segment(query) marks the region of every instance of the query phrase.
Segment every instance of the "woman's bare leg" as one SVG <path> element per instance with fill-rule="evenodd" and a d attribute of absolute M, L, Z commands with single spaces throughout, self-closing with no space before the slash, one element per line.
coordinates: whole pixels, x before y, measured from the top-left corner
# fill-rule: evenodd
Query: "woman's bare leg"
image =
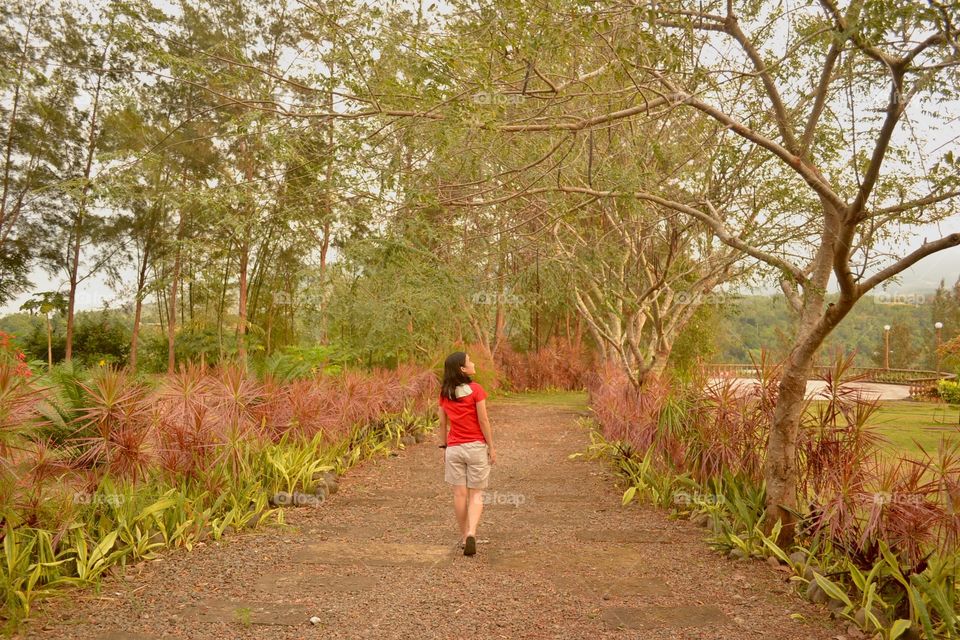
<path fill-rule="evenodd" d="M 467 536 L 468 524 L 468 491 L 466 485 L 453 485 L 454 495 L 454 505 L 456 517 L 461 536 L 461 541 L 465 541 Z"/>
<path fill-rule="evenodd" d="M 465 531 L 464 537 L 471 535 L 476 535 L 476 531 L 483 508 L 483 489 L 478 489 L 468 488 L 467 492 L 469 496 L 468 517 L 467 527 Z"/>

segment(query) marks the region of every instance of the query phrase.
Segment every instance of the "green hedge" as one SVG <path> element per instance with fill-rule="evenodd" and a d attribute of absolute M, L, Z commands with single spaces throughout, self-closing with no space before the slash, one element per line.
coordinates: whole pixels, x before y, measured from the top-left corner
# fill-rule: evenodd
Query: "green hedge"
<path fill-rule="evenodd" d="M 960 382 L 954 382 L 947 380 L 940 380 L 938 383 L 938 391 L 942 399 L 951 404 L 960 404 Z"/>

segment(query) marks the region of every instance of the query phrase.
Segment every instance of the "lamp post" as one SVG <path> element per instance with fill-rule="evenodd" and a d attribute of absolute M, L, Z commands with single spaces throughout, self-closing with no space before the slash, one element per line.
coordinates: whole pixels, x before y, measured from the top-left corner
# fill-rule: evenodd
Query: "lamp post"
<path fill-rule="evenodd" d="M 884 325 L 884 369 L 889 371 L 889 335 L 891 327 L 890 325 Z"/>
<path fill-rule="evenodd" d="M 943 327 L 943 323 L 938 321 L 934 325 L 936 337 L 936 364 L 937 378 L 940 379 L 941 359 L 940 349 L 941 343 L 941 331 Z"/>

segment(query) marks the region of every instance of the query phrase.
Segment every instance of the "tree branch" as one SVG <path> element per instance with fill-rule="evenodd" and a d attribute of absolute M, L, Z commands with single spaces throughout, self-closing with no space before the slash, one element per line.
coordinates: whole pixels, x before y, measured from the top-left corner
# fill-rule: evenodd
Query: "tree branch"
<path fill-rule="evenodd" d="M 898 205 L 873 210 L 868 214 L 864 213 L 864 219 L 890 214 L 895 214 L 930 205 L 939 203 L 960 196 L 960 190 L 956 190 L 938 194 L 930 194 L 924 197 L 904 202 Z"/>
<path fill-rule="evenodd" d="M 850 213 L 855 219 L 859 219 L 876 182 L 894 131 L 905 108 L 902 87 L 904 73 L 901 67 L 890 67 L 892 76 L 891 93 L 881 128 L 878 133 L 871 158 L 856 197 L 849 209 Z"/>
<path fill-rule="evenodd" d="M 908 268 L 924 258 L 940 251 L 960 245 L 960 233 L 953 233 L 933 242 L 927 243 L 895 263 L 877 273 L 859 285 L 857 289 L 857 298 L 862 296 L 878 285 Z"/>
<path fill-rule="evenodd" d="M 724 125 L 742 137 L 770 151 L 797 173 L 821 196 L 839 209 L 846 209 L 846 204 L 822 179 L 818 172 L 803 159 L 774 141 L 736 120 L 727 114 L 691 95 L 682 92 L 675 94 L 676 100 L 689 105 L 706 114 Z"/>
<path fill-rule="evenodd" d="M 800 156 L 808 159 L 813 138 L 817 124 L 825 106 L 828 90 L 835 65 L 841 51 L 841 46 L 835 41 L 828 51 L 817 87 L 814 94 L 814 102 L 802 135 L 799 151 Z"/>
<path fill-rule="evenodd" d="M 585 187 L 559 185 L 555 187 L 546 187 L 531 189 L 525 192 L 528 195 L 553 192 L 576 193 L 598 197 L 633 197 L 637 199 L 654 203 L 664 207 L 690 216 L 706 224 L 714 233 L 720 241 L 757 259 L 790 274 L 798 282 L 802 284 L 807 283 L 807 277 L 800 268 L 778 257 L 754 247 L 728 231 L 721 220 L 696 208 L 648 193 L 639 191 L 628 192 L 614 191 L 601 191 Z M 511 195 L 493 201 L 462 203 L 477 206 L 492 204 L 516 197 Z"/>
<path fill-rule="evenodd" d="M 738 42 L 752 62 L 765 88 L 767 95 L 773 107 L 776 123 L 786 149 L 795 154 L 799 152 L 795 136 L 789 124 L 789 118 L 776 84 L 773 80 L 766 65 L 760 55 L 740 27 L 736 17 L 731 12 L 727 17 L 724 24 L 726 32 Z"/>

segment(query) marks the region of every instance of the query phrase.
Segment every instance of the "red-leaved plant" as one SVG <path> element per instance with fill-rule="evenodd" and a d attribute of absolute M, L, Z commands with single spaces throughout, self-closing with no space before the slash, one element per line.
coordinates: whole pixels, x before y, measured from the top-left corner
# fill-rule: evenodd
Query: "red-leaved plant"
<path fill-rule="evenodd" d="M 884 441 L 874 424 L 879 401 L 858 391 L 859 377 L 852 375 L 853 355 L 838 355 L 822 378 L 823 388 L 809 398 L 803 412 L 797 450 L 802 527 L 799 531 L 809 545 L 824 544 L 841 551 L 862 568 L 871 568 L 880 558 L 881 540 L 899 556 L 905 575 L 922 571 L 930 555 L 956 553 L 960 539 L 960 442 L 944 438 L 935 452 L 922 451 L 921 456 L 898 455 L 882 448 Z M 766 444 L 776 402 L 780 366 L 771 364 L 761 353 L 754 380 L 730 378 L 711 379 L 703 371 L 687 386 L 665 380 L 650 380 L 636 393 L 620 368 L 608 363 L 585 378 L 591 408 L 606 440 L 619 443 L 622 455 L 649 455 L 655 465 L 674 474 L 688 474 L 703 486 L 730 474 L 761 487 Z"/>

